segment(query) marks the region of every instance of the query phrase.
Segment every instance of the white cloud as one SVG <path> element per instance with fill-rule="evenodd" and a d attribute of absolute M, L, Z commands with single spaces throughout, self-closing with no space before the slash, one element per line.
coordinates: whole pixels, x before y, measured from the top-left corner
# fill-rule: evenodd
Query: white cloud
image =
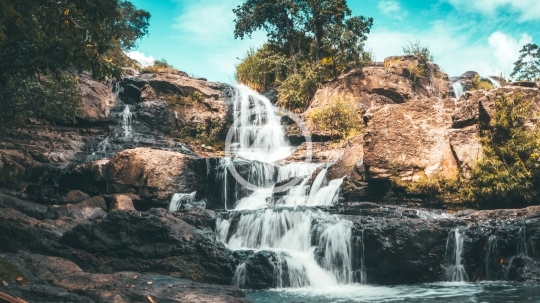
<path fill-rule="evenodd" d="M 532 42 L 532 38 L 526 33 L 522 34 L 519 40 L 515 39 L 514 38 L 499 31 L 495 31 L 489 38 L 488 41 L 493 51 L 493 54 L 497 62 L 498 68 L 503 72 L 508 74 L 513 68 L 513 63 L 517 60 L 519 56 L 519 52 L 524 45 Z"/>
<path fill-rule="evenodd" d="M 538 0 L 445 0 L 448 2 L 459 10 L 470 11 L 474 11 L 486 15 L 493 15 L 500 9 L 510 10 L 520 15 L 519 21 L 522 22 L 540 19 L 540 4 Z"/>
<path fill-rule="evenodd" d="M 404 11 L 399 2 L 398 2 L 394 0 L 383 0 L 379 1 L 378 6 L 379 10 L 384 14 L 396 19 L 400 20 L 404 19 L 402 18 L 407 15 L 406 11 Z"/>
<path fill-rule="evenodd" d="M 178 31 L 178 36 L 184 52 L 196 53 L 202 60 L 196 63 L 196 70 L 192 67 L 195 63 L 190 62 L 178 67 L 181 68 L 193 69 L 196 74 L 218 76 L 221 81 L 226 81 L 232 79 L 235 71 L 235 65 L 240 61 L 236 58 L 242 58 L 250 47 L 258 47 L 266 41 L 266 33 L 258 31 L 253 34 L 251 39 L 234 39 L 234 22 L 235 16 L 232 9 L 243 3 L 243 0 L 200 0 L 198 1 L 182 1 L 182 12 L 175 20 L 174 28 Z"/>
<path fill-rule="evenodd" d="M 143 53 L 138 51 L 131 51 L 126 53 L 130 58 L 137 61 L 143 67 L 151 66 L 156 59 L 152 56 L 147 56 Z"/>

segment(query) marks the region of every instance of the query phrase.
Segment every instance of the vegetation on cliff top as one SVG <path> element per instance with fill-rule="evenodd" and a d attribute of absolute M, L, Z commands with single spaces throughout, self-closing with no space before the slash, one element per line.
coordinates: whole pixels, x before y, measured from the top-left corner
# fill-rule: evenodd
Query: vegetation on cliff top
<path fill-rule="evenodd" d="M 29 117 L 45 118 L 61 122 L 73 122 L 80 103 L 76 95 L 76 76 L 65 71 L 91 71 L 94 78 L 101 80 L 120 76 L 121 68 L 129 58 L 122 51 L 134 48 L 138 39 L 147 34 L 150 16 L 148 12 L 136 9 L 131 2 L 118 0 L 93 0 L 87 1 L 65 0 L 50 0 L 40 1 L 22 0 L 16 1 L 0 0 L 2 11 L 0 15 L 0 72 L 0 124 L 4 126 L 20 122 Z M 52 98 L 60 91 L 60 98 Z"/>
<path fill-rule="evenodd" d="M 232 11 L 236 14 L 235 27 L 235 39 L 249 37 L 255 30 L 265 30 L 269 41 L 257 51 L 251 50 L 237 68 L 236 77 L 238 81 L 260 91 L 273 87 L 279 87 L 279 105 L 295 111 L 303 111 L 322 81 L 334 78 L 348 68 L 364 64 L 371 59 L 364 50 L 364 44 L 373 22 L 372 18 L 360 16 L 350 16 L 351 12 L 344 0 L 303 0 L 299 1 L 287 0 L 276 1 L 264 0 L 249 0 Z"/>
<path fill-rule="evenodd" d="M 334 98 L 330 103 L 332 105 L 315 110 L 309 114 L 308 119 L 311 123 L 315 124 L 318 130 L 330 132 L 333 139 L 341 140 L 345 140 L 363 132 L 364 128 L 363 118 L 364 112 L 357 104 L 353 96 L 349 95 L 341 95 Z"/>

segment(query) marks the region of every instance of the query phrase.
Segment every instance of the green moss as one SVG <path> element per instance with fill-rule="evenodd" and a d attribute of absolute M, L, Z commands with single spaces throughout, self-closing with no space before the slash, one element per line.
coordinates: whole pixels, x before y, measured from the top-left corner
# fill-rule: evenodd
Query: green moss
<path fill-rule="evenodd" d="M 14 280 L 22 276 L 24 277 L 23 273 L 16 266 L 5 261 L 0 259 L 0 280 Z"/>
<path fill-rule="evenodd" d="M 472 90 L 490 90 L 494 89 L 494 87 L 492 83 L 488 80 L 480 78 L 480 75 L 477 74 L 473 77 L 472 82 Z"/>

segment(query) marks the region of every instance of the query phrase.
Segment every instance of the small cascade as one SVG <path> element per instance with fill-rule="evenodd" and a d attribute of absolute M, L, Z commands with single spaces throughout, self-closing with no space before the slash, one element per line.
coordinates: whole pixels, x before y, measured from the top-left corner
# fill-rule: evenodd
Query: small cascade
<path fill-rule="evenodd" d="M 457 81 L 453 83 L 452 86 L 455 98 L 458 99 L 463 95 L 464 91 L 462 84 L 459 82 Z"/>
<path fill-rule="evenodd" d="M 190 205 L 195 199 L 196 191 L 189 194 L 181 193 L 175 193 L 172 198 L 168 209 L 171 212 L 175 212 Z"/>
<path fill-rule="evenodd" d="M 132 135 L 132 114 L 130 111 L 129 105 L 126 105 L 124 110 L 122 114 L 123 122 L 122 127 L 124 131 L 124 137 L 127 138 L 131 137 Z"/>
<path fill-rule="evenodd" d="M 292 163 L 285 166 L 279 167 L 277 181 L 278 182 L 287 180 L 291 178 L 302 176 L 310 176 L 319 166 L 318 164 L 310 163 Z"/>
<path fill-rule="evenodd" d="M 447 240 L 445 252 L 445 259 L 446 277 L 447 281 L 454 282 L 468 282 L 469 280 L 465 267 L 463 257 L 463 250 L 464 240 L 459 228 L 453 228 L 450 232 Z"/>
<path fill-rule="evenodd" d="M 526 232 L 526 227 L 523 223 L 523 226 L 519 229 L 518 233 L 517 242 L 517 256 L 522 256 L 527 257 L 528 255 L 527 243 Z"/>
<path fill-rule="evenodd" d="M 315 197 L 320 188 L 324 186 L 324 182 L 326 181 L 326 174 L 328 169 L 324 168 L 317 176 L 313 182 L 308 199 L 308 205 L 313 205 L 313 204 L 316 200 L 315 201 Z"/>
<path fill-rule="evenodd" d="M 501 86 L 500 82 L 496 80 L 491 77 L 482 77 L 482 79 L 484 79 L 488 80 L 492 84 L 494 88 L 500 88 Z"/>
<path fill-rule="evenodd" d="M 330 206 L 337 203 L 338 199 L 339 191 L 343 182 L 343 178 L 339 178 L 341 179 L 336 179 L 329 182 L 327 186 L 321 188 L 316 192 L 312 196 L 313 188 L 310 194 L 310 198 L 307 203 L 308 206 Z"/>
<path fill-rule="evenodd" d="M 499 274 L 498 276 L 500 264 L 499 262 L 500 260 L 496 235 L 491 235 L 488 239 L 484 252 L 483 261 L 483 272 L 485 276 L 485 280 L 492 281 L 490 280 L 495 280 L 499 279 Z"/>

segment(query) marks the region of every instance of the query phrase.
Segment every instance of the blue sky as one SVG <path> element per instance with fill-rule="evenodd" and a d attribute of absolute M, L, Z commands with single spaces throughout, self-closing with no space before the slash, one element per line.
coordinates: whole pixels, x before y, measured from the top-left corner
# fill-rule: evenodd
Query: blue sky
<path fill-rule="evenodd" d="M 422 44 L 428 45 L 438 64 L 451 76 L 459 75 L 468 70 L 474 70 L 484 75 L 509 75 L 523 45 L 531 42 L 540 44 L 540 0 L 347 0 L 354 15 L 362 15 L 374 18 L 374 25 L 366 43 L 374 52 L 377 62 L 388 56 L 402 54 L 402 46 L 409 41 L 420 40 Z M 148 36 L 142 39 L 137 50 L 131 55 L 142 60 L 165 59 L 177 68 L 194 76 L 205 77 L 212 81 L 234 82 L 234 69 L 249 48 L 260 46 L 266 39 L 265 33 L 257 32 L 248 40 L 235 40 L 233 34 L 234 26 L 232 9 L 241 4 L 243 0 L 130 0 L 139 8 L 148 10 L 152 15 Z"/>

